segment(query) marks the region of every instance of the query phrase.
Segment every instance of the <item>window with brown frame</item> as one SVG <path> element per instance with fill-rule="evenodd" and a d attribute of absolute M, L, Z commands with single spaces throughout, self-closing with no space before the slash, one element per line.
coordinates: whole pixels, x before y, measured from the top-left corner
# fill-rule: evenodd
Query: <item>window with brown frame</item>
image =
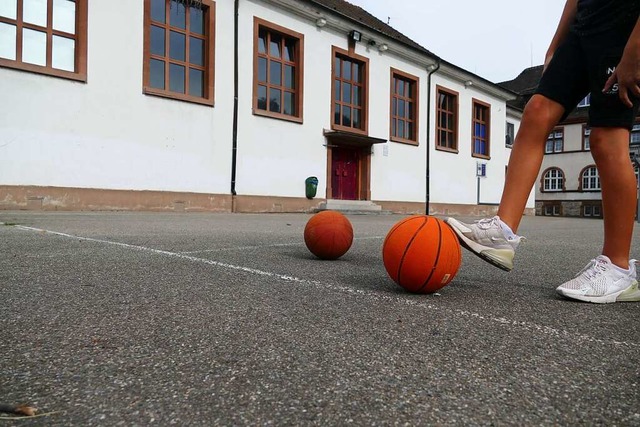
<path fill-rule="evenodd" d="M 0 66 L 82 81 L 86 81 L 87 55 L 86 51 L 87 37 L 87 0 L 1 0 L 0 5 Z"/>
<path fill-rule="evenodd" d="M 367 110 L 368 106 L 367 89 L 368 77 L 367 73 L 368 59 L 334 47 L 333 52 L 332 118 L 332 129 L 343 130 L 366 134 L 368 127 Z"/>
<path fill-rule="evenodd" d="M 418 77 L 413 76 L 395 69 L 391 69 L 391 127 L 390 138 L 392 141 L 409 143 L 416 145 L 418 144 L 418 105 L 419 83 Z"/>
<path fill-rule="evenodd" d="M 458 151 L 458 94 L 437 86 L 437 114 L 436 137 L 436 148 L 456 152 Z"/>
<path fill-rule="evenodd" d="M 303 90 L 303 35 L 254 17 L 254 79 L 253 112 L 256 114 L 302 122 Z"/>
<path fill-rule="evenodd" d="M 477 100 L 473 100 L 472 143 L 473 143 L 472 154 L 474 157 L 489 158 L 490 154 L 490 105 Z"/>
<path fill-rule="evenodd" d="M 215 11 L 215 3 L 210 0 L 202 0 L 202 6 L 183 0 L 145 0 L 145 27 L 144 72 L 144 93 L 205 104 L 213 106 L 214 68 L 213 59 Z"/>

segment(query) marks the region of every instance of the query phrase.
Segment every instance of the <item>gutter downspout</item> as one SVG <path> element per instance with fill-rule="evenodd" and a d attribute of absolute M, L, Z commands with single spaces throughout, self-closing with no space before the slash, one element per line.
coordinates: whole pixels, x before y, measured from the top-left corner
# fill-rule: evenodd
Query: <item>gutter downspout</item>
<path fill-rule="evenodd" d="M 231 172 L 231 196 L 232 194 L 231 210 L 233 214 L 236 210 L 236 180 L 237 158 L 238 132 L 238 48 L 239 44 L 238 39 L 238 27 L 239 5 L 239 0 L 234 0 L 234 94 L 233 117 L 232 155 Z"/>
<path fill-rule="evenodd" d="M 441 62 L 440 58 L 436 58 L 435 67 L 428 72 L 427 85 L 428 94 L 427 92 L 427 123 L 426 130 L 427 134 L 426 155 L 426 189 L 425 210 L 425 214 L 429 216 L 430 210 L 430 159 L 431 125 L 430 115 L 431 111 L 431 76 L 440 68 Z M 427 68 L 431 68 L 431 64 L 430 66 Z"/>

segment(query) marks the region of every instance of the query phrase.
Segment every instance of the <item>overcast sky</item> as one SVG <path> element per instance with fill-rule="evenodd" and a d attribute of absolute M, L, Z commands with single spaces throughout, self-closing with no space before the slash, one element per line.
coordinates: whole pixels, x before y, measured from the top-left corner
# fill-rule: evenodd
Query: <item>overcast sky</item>
<path fill-rule="evenodd" d="M 543 63 L 545 54 L 559 21 L 565 0 L 417 0 L 347 0 L 366 10 L 384 22 L 388 20 L 391 26 L 443 59 L 496 83 L 513 79 L 525 68 Z"/>

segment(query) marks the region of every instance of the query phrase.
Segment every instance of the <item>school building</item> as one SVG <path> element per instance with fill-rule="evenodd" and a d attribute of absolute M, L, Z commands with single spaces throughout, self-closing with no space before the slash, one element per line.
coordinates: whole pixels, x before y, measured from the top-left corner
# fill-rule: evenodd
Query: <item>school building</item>
<path fill-rule="evenodd" d="M 550 134 L 545 145 L 545 154 L 537 182 L 534 187 L 536 215 L 603 218 L 601 189 L 599 174 L 591 154 L 589 140 L 590 130 L 587 124 L 590 97 L 586 96 L 576 107 Z M 499 84 L 505 88 L 518 93 L 518 97 L 508 103 L 515 108 L 522 108 L 535 92 L 543 70 L 543 65 L 525 69 L 513 80 Z M 640 116 L 631 130 L 629 154 L 634 166 L 637 180 L 640 186 L 639 172 L 640 168 Z"/>
<path fill-rule="evenodd" d="M 355 5 L 339 0 L 3 0 L 0 9 L 0 209 L 208 211 L 237 212 L 309 212 L 320 209 L 375 212 L 490 215 L 495 211 L 501 195 L 510 150 L 509 139 L 518 129 L 522 110 L 508 104 L 517 94 L 445 60 Z M 527 214 L 535 211 L 534 191 L 527 205 Z"/>

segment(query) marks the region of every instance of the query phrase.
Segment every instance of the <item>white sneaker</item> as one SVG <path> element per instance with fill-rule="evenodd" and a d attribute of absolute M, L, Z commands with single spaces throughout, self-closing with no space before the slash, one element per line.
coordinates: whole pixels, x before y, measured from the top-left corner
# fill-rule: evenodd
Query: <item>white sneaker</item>
<path fill-rule="evenodd" d="M 595 303 L 606 303 L 640 301 L 640 292 L 636 275 L 636 260 L 630 260 L 628 273 L 623 271 L 613 265 L 608 257 L 601 255 L 594 259 L 573 279 L 563 284 L 556 289 L 558 293 L 568 298 Z"/>
<path fill-rule="evenodd" d="M 461 244 L 472 252 L 480 257 L 484 260 L 506 271 L 512 270 L 515 250 L 523 237 L 514 235 L 509 239 L 500 224 L 501 222 L 498 216 L 479 220 L 472 224 L 463 223 L 453 218 L 448 218 L 444 221 L 451 226 L 453 230 L 458 236 Z"/>

